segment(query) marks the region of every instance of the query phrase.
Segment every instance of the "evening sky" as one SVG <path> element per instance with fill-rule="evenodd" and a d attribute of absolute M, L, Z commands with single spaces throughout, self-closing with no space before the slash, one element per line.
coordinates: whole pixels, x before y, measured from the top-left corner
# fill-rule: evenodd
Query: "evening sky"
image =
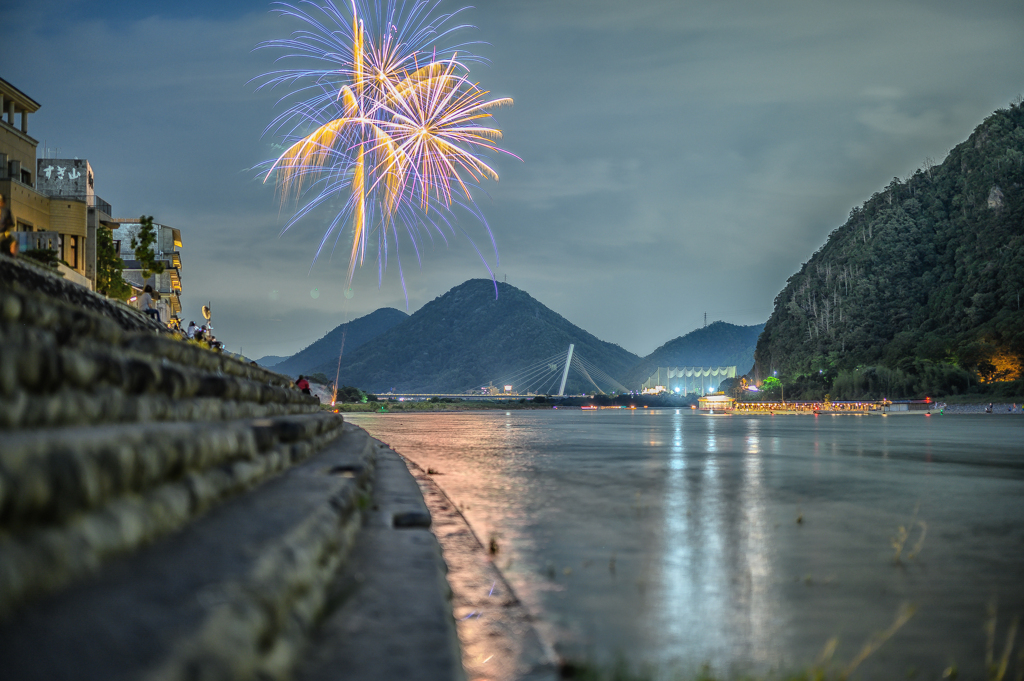
<path fill-rule="evenodd" d="M 477 28 L 465 36 L 490 63 L 473 65 L 473 78 L 496 96 L 514 97 L 514 107 L 498 110 L 495 123 L 506 134 L 502 145 L 523 159 L 490 157 L 502 180 L 485 183 L 477 198 L 498 244 L 499 265 L 484 227 L 462 218 L 456 237 L 423 242 L 420 265 L 407 240 L 400 249 L 408 306 L 395 258 L 390 259 L 380 287 L 373 257 L 356 273 L 351 299 L 345 298 L 347 247 L 309 267 L 324 227 L 322 216 L 280 233 L 292 211 L 251 168 L 276 153 L 264 129 L 280 108 L 277 94 L 257 91 L 251 79 L 274 68 L 275 52 L 252 50 L 261 41 L 286 36 L 299 25 L 273 14 L 267 1 L 198 2 L 7 0 L 1 76 L 42 104 L 28 131 L 40 141 L 40 156 L 89 159 L 99 194 L 120 218 L 145 214 L 183 231 L 184 320 L 199 319 L 200 306 L 211 301 L 218 338 L 251 357 L 292 354 L 342 322 L 388 305 L 412 312 L 468 278 L 490 276 L 473 245 L 480 248 L 493 272 L 592 333 L 641 355 L 709 320 L 751 324 L 765 322 L 784 283 L 858 204 L 899 176 L 906 178 L 929 159 L 938 163 L 993 110 L 1004 107 L 1024 90 L 1024 6 L 1017 0 L 946 1 L 814 0 L 681 2 L 672 0 L 481 0 L 463 16 Z"/>

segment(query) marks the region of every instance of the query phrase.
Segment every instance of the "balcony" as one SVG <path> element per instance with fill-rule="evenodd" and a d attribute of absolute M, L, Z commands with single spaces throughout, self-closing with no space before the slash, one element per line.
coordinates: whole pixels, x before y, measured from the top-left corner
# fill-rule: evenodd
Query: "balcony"
<path fill-rule="evenodd" d="M 108 216 L 112 215 L 112 208 L 110 204 L 94 194 L 90 196 L 86 197 L 88 205 L 97 209 L 103 212 Z"/>

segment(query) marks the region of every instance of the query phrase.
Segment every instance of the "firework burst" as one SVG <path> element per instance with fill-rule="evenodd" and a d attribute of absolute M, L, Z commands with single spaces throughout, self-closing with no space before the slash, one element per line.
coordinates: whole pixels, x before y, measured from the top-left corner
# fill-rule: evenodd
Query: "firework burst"
<path fill-rule="evenodd" d="M 300 59 L 314 68 L 287 69 L 266 74 L 260 87 L 287 87 L 292 104 L 268 126 L 268 132 L 282 136 L 286 149 L 264 167 L 264 181 L 275 179 L 283 199 L 294 197 L 302 204 L 284 229 L 338 196 L 346 199 L 320 242 L 313 262 L 334 237 L 335 246 L 350 223 L 352 240 L 347 279 L 351 282 L 356 265 L 364 261 L 371 233 L 376 235 L 379 279 L 386 268 L 389 244 L 398 247 L 400 227 L 408 235 L 419 258 L 419 235 L 454 233 L 454 206 L 461 206 L 477 217 L 494 239 L 470 192 L 484 179 L 498 180 L 497 172 L 478 155 L 485 152 L 508 153 L 496 146 L 501 131 L 486 125 L 493 108 L 513 103 L 511 99 L 487 99 L 489 93 L 469 79 L 468 63 L 479 61 L 466 50 L 470 45 L 438 47 L 466 25 L 456 24 L 457 13 L 434 15 L 439 2 L 400 4 L 393 0 L 367 7 L 352 0 L 350 17 L 330 0 L 308 1 L 295 6 L 278 2 L 278 13 L 300 20 L 306 26 L 288 39 L 270 41 L 259 46 L 287 50 L 282 59 Z"/>

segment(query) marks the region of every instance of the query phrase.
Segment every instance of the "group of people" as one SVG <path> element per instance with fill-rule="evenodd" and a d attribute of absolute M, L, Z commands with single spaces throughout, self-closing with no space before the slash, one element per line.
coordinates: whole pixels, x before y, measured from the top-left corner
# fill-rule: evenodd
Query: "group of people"
<path fill-rule="evenodd" d="M 212 329 L 206 325 L 198 326 L 191 320 L 188 326 L 184 333 L 187 339 L 204 343 L 213 349 L 220 350 L 224 347 L 212 333 Z"/>

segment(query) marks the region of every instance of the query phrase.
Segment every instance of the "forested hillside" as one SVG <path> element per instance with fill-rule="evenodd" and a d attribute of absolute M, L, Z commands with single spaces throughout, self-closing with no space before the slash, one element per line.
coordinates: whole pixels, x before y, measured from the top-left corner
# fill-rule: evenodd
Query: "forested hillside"
<path fill-rule="evenodd" d="M 737 366 L 738 375 L 743 375 L 753 367 L 755 344 L 765 325 L 739 326 L 721 321 L 717 321 L 705 327 L 699 328 L 662 345 L 629 371 L 624 382 L 628 388 L 637 389 L 659 367 L 700 366 Z"/>
<path fill-rule="evenodd" d="M 338 326 L 318 340 L 290 357 L 284 359 L 273 366 L 273 371 L 295 377 L 301 374 L 308 374 L 321 371 L 332 379 L 335 375 L 339 355 L 344 338 L 344 349 L 346 353 L 355 351 L 359 347 L 382 334 L 409 317 L 407 313 L 394 308 L 380 308 L 369 314 Z"/>
<path fill-rule="evenodd" d="M 896 179 L 850 214 L 849 220 L 830 235 L 825 245 L 792 276 L 775 300 L 775 308 L 757 345 L 755 373 L 762 378 L 775 371 L 812 392 L 833 389 L 848 393 L 952 393 L 965 391 L 972 381 L 991 382 L 1018 378 L 1024 357 L 1024 312 L 1020 308 L 1024 287 L 1024 107 L 1019 102 L 988 117 L 965 142 L 954 148 L 940 165 L 927 165 L 905 180 Z"/>
<path fill-rule="evenodd" d="M 613 344 L 602 341 L 571 323 L 524 292 L 510 285 L 475 278 L 460 285 L 425 305 L 407 319 L 342 359 L 339 382 L 373 392 L 456 392 L 483 385 L 556 354 L 566 352 L 569 344 L 574 343 L 578 354 L 620 381 L 627 370 L 636 364 L 639 357 Z M 576 391 L 591 387 L 571 372 L 567 390 Z M 333 375 L 337 363 L 324 366 Z"/>

